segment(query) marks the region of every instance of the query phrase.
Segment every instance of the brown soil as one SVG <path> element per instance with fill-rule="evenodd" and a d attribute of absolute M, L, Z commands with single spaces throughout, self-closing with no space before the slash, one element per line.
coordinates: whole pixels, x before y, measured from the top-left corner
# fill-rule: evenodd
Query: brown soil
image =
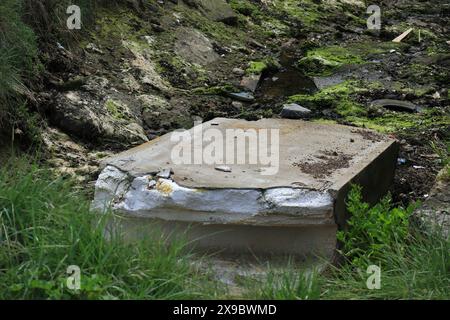
<path fill-rule="evenodd" d="M 293 165 L 300 168 L 303 172 L 311 175 L 315 178 L 319 179 L 324 178 L 329 175 L 336 170 L 348 167 L 351 156 L 331 151 L 325 150 L 327 151 L 322 151 L 320 155 L 314 157 L 320 160 L 312 162 L 307 162 L 293 163 Z"/>
<path fill-rule="evenodd" d="M 426 199 L 435 182 L 436 176 L 443 166 L 442 161 L 440 157 L 431 146 L 430 141 L 442 140 L 446 140 L 445 136 L 449 134 L 450 128 L 441 128 L 420 133 L 412 132 L 398 137 L 401 141 L 399 157 L 403 163 L 397 165 L 394 181 L 391 191 L 394 201 L 402 204 L 407 205 L 412 201 L 422 201 Z"/>
<path fill-rule="evenodd" d="M 373 142 L 379 142 L 383 139 L 381 135 L 377 133 L 365 130 L 358 129 L 351 132 L 354 133 L 361 135 L 365 140 L 369 140 Z"/>

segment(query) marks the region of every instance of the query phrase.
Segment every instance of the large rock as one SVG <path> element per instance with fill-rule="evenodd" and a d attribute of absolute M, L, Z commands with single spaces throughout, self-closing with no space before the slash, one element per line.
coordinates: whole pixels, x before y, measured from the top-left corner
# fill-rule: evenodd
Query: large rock
<path fill-rule="evenodd" d="M 175 43 L 175 52 L 186 61 L 200 65 L 205 66 L 217 60 L 219 56 L 214 50 L 211 42 L 204 34 L 199 31 L 195 29 L 189 28 L 180 28 L 177 34 L 177 39 Z"/>
<path fill-rule="evenodd" d="M 240 86 L 254 93 L 258 87 L 259 84 L 261 79 L 261 74 L 254 74 L 250 75 L 243 77 L 240 83 Z"/>
<path fill-rule="evenodd" d="M 197 147 L 200 140 L 205 148 L 191 149 L 191 139 L 184 140 L 184 151 L 180 153 L 180 141 L 170 134 L 104 161 L 104 169 L 97 181 L 93 208 L 102 211 L 110 207 L 128 219 L 120 220 L 130 238 L 151 234 L 157 221 L 159 227 L 173 234 L 186 233 L 198 249 L 243 252 L 302 255 L 316 253 L 331 259 L 336 249 L 336 233 L 339 227 L 344 227 L 347 219 L 345 200 L 351 184 L 356 183 L 361 184 L 367 192 L 365 200 L 373 203 L 386 193 L 393 178 L 398 149 L 396 142 L 391 138 L 366 130 L 343 126 L 281 119 L 265 119 L 253 122 L 241 120 L 218 118 L 183 133 L 184 137 L 191 137 Z M 210 153 L 211 134 L 217 137 L 222 135 L 229 138 L 222 163 L 220 157 L 213 161 L 197 156 Z M 231 172 L 216 170 L 219 165 L 230 167 Z M 176 156 L 182 154 L 187 157 L 183 163 Z M 271 161 L 263 162 L 264 156 L 271 155 Z M 254 141 L 245 145 L 246 137 Z M 267 141 L 267 150 L 262 148 Z"/>
<path fill-rule="evenodd" d="M 149 130 L 158 131 L 163 131 L 186 126 L 188 124 L 192 125 L 192 120 L 188 109 L 183 105 L 183 101 L 175 98 L 170 101 L 158 96 L 148 94 L 139 96 L 138 99 L 142 106 L 142 115 L 144 123 Z"/>
<path fill-rule="evenodd" d="M 128 145 L 139 144 L 148 141 L 143 128 L 132 117 L 132 112 L 124 105 L 111 99 L 104 101 L 98 98 L 90 93 L 78 91 L 68 91 L 70 92 L 60 93 L 55 97 L 53 104 L 49 106 L 48 114 L 52 123 L 60 128 L 65 132 L 89 141 L 111 141 Z"/>
<path fill-rule="evenodd" d="M 146 85 L 166 93 L 171 91 L 171 87 L 169 83 L 163 79 L 157 71 L 157 67 L 154 61 L 153 52 L 148 48 L 143 47 L 140 45 L 132 41 L 125 41 L 125 39 L 122 43 L 124 47 L 130 50 L 134 57 L 130 62 L 131 67 L 139 74 L 139 84 Z"/>
<path fill-rule="evenodd" d="M 192 6 L 196 7 L 207 17 L 212 20 L 222 22 L 231 25 L 237 24 L 238 19 L 237 15 L 226 1 L 222 0 L 188 0 L 184 2 L 186 2 Z"/>

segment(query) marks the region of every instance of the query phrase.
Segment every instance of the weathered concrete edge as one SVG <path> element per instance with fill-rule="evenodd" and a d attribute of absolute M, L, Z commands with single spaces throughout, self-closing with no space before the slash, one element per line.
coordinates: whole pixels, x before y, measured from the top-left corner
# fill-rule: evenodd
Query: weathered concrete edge
<path fill-rule="evenodd" d="M 350 179 L 346 181 L 342 181 L 332 187 L 332 193 L 335 199 L 334 210 L 336 222 L 340 229 L 345 229 L 349 215 L 346 205 L 347 196 L 353 184 L 364 186 L 362 192 L 363 200 L 373 205 L 383 197 L 388 191 L 393 182 L 399 150 L 399 146 L 398 141 L 394 140 L 389 142 L 387 147 L 381 154 L 377 154 L 372 153 L 372 160 L 367 166 L 363 168 Z"/>
<path fill-rule="evenodd" d="M 93 207 L 99 210 L 103 210 L 111 205 L 114 210 L 121 212 L 127 216 L 141 217 L 174 221 L 196 222 L 207 224 L 224 224 L 278 226 L 319 225 L 336 223 L 342 227 L 348 217 L 346 213 L 345 200 L 351 184 L 355 183 L 367 186 L 372 192 L 364 197 L 373 203 L 386 193 L 388 188 L 392 181 L 398 150 L 398 144 L 393 140 L 380 146 L 371 152 L 368 165 L 361 164 L 356 168 L 359 172 L 351 172 L 326 191 L 311 190 L 295 187 L 277 187 L 265 189 L 207 189 L 203 188 L 199 189 L 186 188 L 169 179 L 156 178 L 150 175 L 135 177 L 129 173 L 111 165 L 104 169 L 96 184 L 96 192 Z M 106 180 L 117 180 L 110 186 L 102 183 Z M 153 183 L 154 191 L 149 191 L 148 183 Z M 129 188 L 133 189 L 134 199 L 128 193 Z M 383 173 L 388 173 L 388 179 L 383 179 Z M 174 200 L 172 195 L 174 191 L 178 192 Z M 151 207 L 150 204 L 156 203 L 161 205 Z M 377 151 L 380 147 L 383 151 L 380 155 Z M 229 207 L 230 202 L 236 204 Z M 305 202 L 305 197 L 310 199 Z M 329 197 L 329 202 L 324 198 Z"/>
<path fill-rule="evenodd" d="M 195 189 L 182 187 L 172 180 L 146 175 L 136 178 L 113 166 L 109 166 L 104 169 L 96 183 L 95 197 L 91 207 L 101 212 L 110 207 L 126 216 L 175 221 L 194 222 L 206 224 L 221 224 L 279 226 L 319 225 L 335 224 L 333 212 L 333 206 L 334 200 L 328 192 L 294 188 L 244 189 Z"/>

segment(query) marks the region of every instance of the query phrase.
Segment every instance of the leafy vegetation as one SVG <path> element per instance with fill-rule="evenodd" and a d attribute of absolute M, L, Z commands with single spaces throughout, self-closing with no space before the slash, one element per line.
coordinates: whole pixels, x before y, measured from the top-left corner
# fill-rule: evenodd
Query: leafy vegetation
<path fill-rule="evenodd" d="M 339 232 L 338 236 L 343 245 L 342 253 L 346 260 L 340 267 L 328 265 L 327 272 L 320 274 L 315 271 L 306 272 L 294 267 L 286 271 L 277 272 L 272 271 L 264 278 L 247 285 L 247 295 L 264 299 L 424 299 L 447 299 L 450 295 L 450 240 L 437 233 L 423 233 L 415 224 L 411 224 L 412 207 L 407 208 L 393 207 L 388 196 L 372 208 L 362 201 L 361 188 L 355 185 L 348 197 L 348 209 L 351 213 L 348 230 Z M 381 268 L 381 289 L 369 290 L 366 285 L 369 275 L 366 271 L 371 264 Z"/>
<path fill-rule="evenodd" d="M 338 240 L 343 243 L 342 254 L 356 266 L 363 266 L 367 260 L 372 260 L 376 261 L 390 248 L 398 243 L 405 243 L 409 233 L 409 221 L 414 208 L 414 204 L 405 209 L 401 208 L 391 208 L 391 198 L 389 195 L 371 208 L 369 204 L 362 202 L 361 189 L 359 186 L 355 186 L 349 193 L 347 207 L 351 217 L 348 221 L 349 228 L 345 231 L 338 231 Z"/>

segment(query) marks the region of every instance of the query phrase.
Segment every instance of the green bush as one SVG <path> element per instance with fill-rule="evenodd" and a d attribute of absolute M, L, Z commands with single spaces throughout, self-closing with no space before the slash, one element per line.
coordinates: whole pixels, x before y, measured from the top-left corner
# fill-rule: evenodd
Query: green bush
<path fill-rule="evenodd" d="M 270 273 L 260 281 L 255 281 L 256 285 L 250 286 L 248 296 L 263 299 L 419 299 L 448 299 L 450 295 L 450 239 L 442 237 L 441 233 L 423 233 L 413 224 L 409 224 L 412 208 L 393 208 L 389 196 L 373 207 L 362 201 L 361 188 L 355 185 L 350 193 L 347 205 L 352 214 L 347 230 L 339 232 L 338 238 L 343 242 L 342 252 L 348 260 L 340 266 L 328 265 L 327 272 L 323 274 L 310 273 L 309 278 L 295 266 L 282 273 Z M 379 290 L 370 290 L 367 286 L 368 277 L 367 268 L 372 265 L 380 266 L 381 286 Z"/>
<path fill-rule="evenodd" d="M 450 295 L 450 239 L 443 238 L 441 234 L 436 233 L 428 234 L 421 234 L 417 231 L 415 235 L 410 234 L 407 242 L 396 242 L 389 246 L 384 246 L 385 250 L 378 253 L 377 258 L 360 256 L 356 264 L 348 263 L 340 267 L 330 267 L 331 273 L 324 279 L 322 288 L 323 298 L 340 299 L 449 299 Z M 369 290 L 366 285 L 369 275 L 366 271 L 369 265 L 376 265 L 380 267 L 381 275 L 381 287 L 377 290 Z"/>
<path fill-rule="evenodd" d="M 404 243 L 407 239 L 409 232 L 409 219 L 415 206 L 411 205 L 407 209 L 392 207 L 390 194 L 373 207 L 362 201 L 361 186 L 353 186 L 348 197 L 347 207 L 351 217 L 348 221 L 348 230 L 338 232 L 338 240 L 342 242 L 342 253 L 347 258 L 355 265 L 360 265 L 360 258 L 371 259 L 375 261 L 388 249 L 397 243 Z"/>

